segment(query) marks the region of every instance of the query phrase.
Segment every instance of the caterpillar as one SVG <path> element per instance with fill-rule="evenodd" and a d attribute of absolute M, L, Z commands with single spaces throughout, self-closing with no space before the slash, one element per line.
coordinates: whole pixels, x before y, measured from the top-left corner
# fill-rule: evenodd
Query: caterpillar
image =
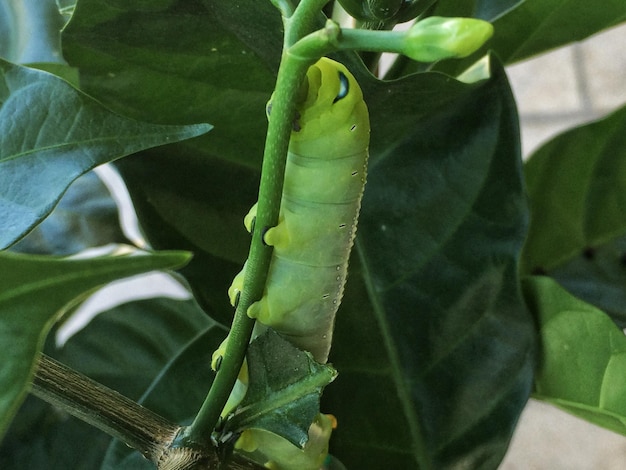
<path fill-rule="evenodd" d="M 274 247 L 264 294 L 261 299 L 250 306 L 246 314 L 266 326 L 271 327 L 297 347 L 310 352 L 318 362 L 325 363 L 329 354 L 335 315 L 342 297 L 347 273 L 348 258 L 353 244 L 366 176 L 369 139 L 369 116 L 359 84 L 345 66 L 328 58 L 322 58 L 308 69 L 304 86 L 303 100 L 297 107 L 297 117 L 290 139 L 278 224 L 265 232 L 263 241 Z M 230 303 L 235 304 L 243 286 L 246 265 L 235 278 L 229 290 Z M 256 203 L 244 219 L 247 230 L 251 231 L 256 211 Z"/>

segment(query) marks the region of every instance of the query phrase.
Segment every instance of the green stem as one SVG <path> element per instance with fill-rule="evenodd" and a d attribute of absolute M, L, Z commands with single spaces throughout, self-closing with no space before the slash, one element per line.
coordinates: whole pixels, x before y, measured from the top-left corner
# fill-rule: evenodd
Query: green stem
<path fill-rule="evenodd" d="M 403 53 L 406 46 L 406 31 L 378 31 L 350 29 L 343 29 L 330 19 L 323 29 L 318 30 L 302 38 L 289 48 L 290 54 L 303 58 L 311 59 L 320 57 L 335 52 L 345 50 L 356 50 L 380 53 L 387 52 Z"/>
<path fill-rule="evenodd" d="M 382 53 L 382 52 L 403 53 L 405 46 L 406 31 L 394 31 L 355 29 L 343 29 L 336 44 L 338 50 L 357 50 Z"/>
<path fill-rule="evenodd" d="M 199 446 L 208 442 L 239 374 L 254 325 L 254 320 L 248 317 L 246 313 L 250 305 L 262 297 L 272 254 L 272 248 L 264 244 L 262 238 L 266 227 L 277 226 L 289 140 L 295 115 L 295 106 L 297 93 L 311 62 L 284 54 L 277 77 L 276 90 L 273 96 L 271 116 L 268 127 L 262 169 L 257 212 L 242 293 L 239 300 L 223 359 L 212 386 L 201 408 L 192 424 L 185 429 L 180 439 L 182 445 Z"/>
<path fill-rule="evenodd" d="M 289 19 L 285 32 L 284 44 L 286 49 L 290 47 L 307 34 L 315 30 L 322 20 L 323 16 L 321 12 L 323 8 L 330 0 L 301 0 L 295 10 L 293 15 Z"/>
<path fill-rule="evenodd" d="M 288 147 L 295 113 L 297 94 L 309 66 L 333 48 L 332 44 L 340 30 L 335 23 L 309 36 L 309 40 L 299 47 L 287 47 L 291 40 L 300 44 L 299 35 L 317 21 L 320 10 L 328 0 L 302 0 L 290 18 L 286 19 L 285 46 L 272 101 L 272 107 L 265 144 L 256 218 L 246 269 L 244 284 L 238 303 L 222 362 L 207 396 L 195 419 L 177 438 L 177 446 L 202 447 L 209 441 L 218 422 L 221 413 L 237 380 L 254 327 L 254 320 L 247 316 L 247 308 L 263 296 L 272 253 L 272 248 L 264 244 L 262 238 L 266 229 L 277 225 L 279 213 Z M 275 5 L 284 7 L 285 3 L 278 0 L 274 0 Z"/>
<path fill-rule="evenodd" d="M 289 0 L 270 0 L 273 5 L 279 10 L 283 18 L 289 18 L 293 14 L 294 10 L 293 3 Z"/>

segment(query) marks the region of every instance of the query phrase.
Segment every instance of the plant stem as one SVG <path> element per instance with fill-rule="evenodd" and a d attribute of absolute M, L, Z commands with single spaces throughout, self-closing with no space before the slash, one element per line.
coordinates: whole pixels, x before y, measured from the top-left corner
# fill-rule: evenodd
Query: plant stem
<path fill-rule="evenodd" d="M 122 441 L 141 452 L 148 459 L 156 463 L 174 438 L 180 427 L 168 421 L 133 401 L 77 372 L 47 356 L 41 355 L 33 381 L 32 394 Z"/>
<path fill-rule="evenodd" d="M 384 52 L 391 52 L 402 53 L 404 48 L 405 43 L 406 31 L 400 31 L 369 30 L 361 29 L 343 29 L 337 43 L 337 50 L 358 50 L 381 53 Z"/>
<path fill-rule="evenodd" d="M 192 424 L 185 429 L 180 439 L 182 445 L 205 445 L 209 440 L 239 374 L 254 325 L 254 320 L 248 317 L 246 313 L 250 305 L 262 297 L 264 290 L 273 248 L 264 244 L 262 238 L 266 228 L 277 225 L 281 198 L 287 152 L 295 111 L 295 102 L 298 91 L 310 63 L 284 54 L 279 69 L 268 128 L 263 161 L 257 212 L 242 293 L 239 300 L 223 359 L 212 386 L 202 406 Z"/>
<path fill-rule="evenodd" d="M 301 0 L 295 10 L 293 15 L 289 18 L 285 29 L 284 48 L 286 50 L 307 34 L 315 30 L 323 20 L 322 9 L 330 0 Z"/>
<path fill-rule="evenodd" d="M 289 18 L 293 14 L 294 10 L 294 6 L 290 0 L 270 0 L 273 5 L 279 10 L 283 18 Z"/>
<path fill-rule="evenodd" d="M 266 229 L 277 225 L 279 213 L 288 147 L 294 119 L 298 92 L 309 66 L 332 49 L 340 28 L 333 22 L 325 28 L 300 40 L 301 34 L 317 21 L 317 17 L 328 0 L 302 0 L 291 17 L 286 19 L 285 45 L 272 100 L 272 107 L 265 144 L 257 210 L 242 292 L 237 305 L 233 322 L 220 367 L 204 402 L 194 420 L 176 439 L 176 445 L 183 447 L 204 447 L 209 442 L 241 369 L 254 326 L 254 320 L 247 316 L 247 309 L 263 296 L 273 249 L 262 241 Z M 297 42 L 294 47 L 289 47 L 290 41 Z M 280 6 L 281 2 L 274 0 L 274 4 Z M 304 41 L 303 47 L 297 47 Z"/>

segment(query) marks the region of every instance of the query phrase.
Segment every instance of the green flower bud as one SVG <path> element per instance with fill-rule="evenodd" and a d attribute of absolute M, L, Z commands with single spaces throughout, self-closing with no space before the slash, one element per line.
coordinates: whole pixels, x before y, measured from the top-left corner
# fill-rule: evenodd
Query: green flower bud
<path fill-rule="evenodd" d="M 431 62 L 448 58 L 460 58 L 468 56 L 480 48 L 493 35 L 493 26 L 488 22 L 482 20 L 469 18 L 456 18 L 430 17 L 418 22 L 405 33 L 402 53 L 416 61 L 425 62 Z"/>

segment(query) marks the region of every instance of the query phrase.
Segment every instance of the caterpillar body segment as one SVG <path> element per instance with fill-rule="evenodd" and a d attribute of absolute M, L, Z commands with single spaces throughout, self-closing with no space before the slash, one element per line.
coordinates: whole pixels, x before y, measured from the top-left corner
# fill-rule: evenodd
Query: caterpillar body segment
<path fill-rule="evenodd" d="M 369 116 L 358 83 L 343 65 L 323 57 L 308 70 L 306 78 L 306 97 L 298 108 L 298 120 L 291 135 L 278 226 L 267 229 L 263 240 L 274 248 L 264 295 L 259 301 L 251 305 L 247 313 L 261 323 L 274 329 L 301 349 L 310 351 L 318 362 L 326 362 L 330 348 L 335 315 L 340 303 L 347 274 L 348 261 L 355 234 L 366 175 L 369 139 Z M 230 300 L 234 303 L 243 286 L 246 265 L 235 279 L 229 291 Z M 246 228 L 251 229 L 256 209 L 256 204 L 245 218 Z"/>

